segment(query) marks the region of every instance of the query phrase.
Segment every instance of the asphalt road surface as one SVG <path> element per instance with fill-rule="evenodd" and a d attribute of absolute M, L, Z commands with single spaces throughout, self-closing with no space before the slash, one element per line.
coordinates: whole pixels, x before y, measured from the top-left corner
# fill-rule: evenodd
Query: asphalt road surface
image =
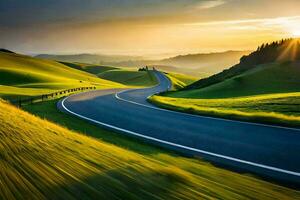
<path fill-rule="evenodd" d="M 64 111 L 104 127 L 114 130 L 123 134 L 131 135 L 182 153 L 201 157 L 213 162 L 227 167 L 249 171 L 254 173 L 283 181 L 288 181 L 298 185 L 300 182 L 300 129 L 288 128 L 229 120 L 193 115 L 170 111 L 158 108 L 147 102 L 147 97 L 156 93 L 164 91 L 169 89 L 171 85 L 169 79 L 159 72 L 154 71 L 159 83 L 156 87 L 141 89 L 135 89 L 123 91 L 119 89 L 101 90 L 82 93 L 70 96 L 59 102 L 58 108 Z"/>

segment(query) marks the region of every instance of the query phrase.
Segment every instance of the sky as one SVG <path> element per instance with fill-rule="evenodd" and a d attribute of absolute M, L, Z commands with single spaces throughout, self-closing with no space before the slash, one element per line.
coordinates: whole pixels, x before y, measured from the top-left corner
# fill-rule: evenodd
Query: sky
<path fill-rule="evenodd" d="M 5 48 L 23 53 L 48 53 L 65 54 L 88 53 L 151 56 L 162 56 L 193 53 L 216 52 L 231 50 L 252 50 L 262 43 L 292 37 L 300 37 L 300 0 L 294 0 L 158 0 L 0 0 L 0 48 Z"/>

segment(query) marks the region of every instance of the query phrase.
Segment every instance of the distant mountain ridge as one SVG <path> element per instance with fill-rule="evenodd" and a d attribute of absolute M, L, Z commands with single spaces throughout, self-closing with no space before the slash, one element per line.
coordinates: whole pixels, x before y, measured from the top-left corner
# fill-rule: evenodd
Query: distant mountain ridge
<path fill-rule="evenodd" d="M 165 71 L 171 71 L 175 72 L 188 74 L 192 75 L 201 74 L 213 74 L 221 71 L 226 68 L 238 63 L 239 58 L 250 53 L 250 51 L 225 51 L 227 52 L 208 53 L 190 54 L 184 55 L 180 55 L 173 57 L 163 59 L 159 60 L 148 60 L 141 57 L 125 56 L 110 56 L 89 54 L 67 55 L 53 55 L 45 54 L 37 55 L 36 57 L 55 60 L 67 62 L 79 62 L 96 64 L 113 66 L 118 67 L 138 67 L 147 65 L 150 66 L 158 66 L 158 69 Z"/>
<path fill-rule="evenodd" d="M 241 57 L 239 64 L 235 65 L 234 66 L 219 73 L 211 76 L 207 78 L 202 79 L 184 88 L 185 90 L 190 89 L 198 89 L 202 88 L 221 82 L 225 80 L 241 74 L 249 70 L 254 68 L 259 65 L 276 62 L 280 62 L 295 61 L 300 60 L 300 44 L 299 39 L 287 39 L 283 40 L 264 44 L 258 47 L 258 49 L 250 54 L 251 55 Z"/>
<path fill-rule="evenodd" d="M 2 48 L 0 48 L 0 52 L 11 53 L 15 53 L 15 52 Z"/>
<path fill-rule="evenodd" d="M 104 64 L 112 62 L 120 62 L 126 60 L 136 60 L 143 59 L 143 57 L 136 56 L 132 56 L 112 55 L 89 54 L 86 53 L 82 54 L 68 54 L 64 55 L 46 54 L 41 54 L 34 56 L 38 58 L 48 59 L 66 62 L 78 62 L 82 63 L 99 64 Z"/>
<path fill-rule="evenodd" d="M 237 56 L 244 55 L 251 52 L 252 51 L 235 51 L 232 50 L 223 52 L 203 53 L 193 54 L 180 55 L 161 60 L 161 62 L 166 62 L 185 61 L 198 61 L 202 60 L 211 61 L 215 61 L 216 56 L 217 57 L 219 58 L 221 57 L 225 58 L 229 56 Z"/>

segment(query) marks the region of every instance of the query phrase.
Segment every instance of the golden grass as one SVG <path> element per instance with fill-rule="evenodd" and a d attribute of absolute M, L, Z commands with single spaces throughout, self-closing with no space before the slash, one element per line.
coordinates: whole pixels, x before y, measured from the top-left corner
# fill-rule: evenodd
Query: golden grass
<path fill-rule="evenodd" d="M 172 84 L 172 90 L 175 90 L 180 89 L 196 81 L 197 81 L 198 78 L 182 74 L 176 73 L 168 73 L 170 72 L 164 74 L 170 79 L 170 80 Z"/>
<path fill-rule="evenodd" d="M 158 83 L 156 78 L 153 72 L 151 71 L 137 71 L 121 69 L 114 69 L 116 70 L 111 70 L 103 72 L 98 74 L 98 78 L 99 77 L 103 79 L 108 80 L 122 84 L 129 86 L 138 87 L 152 86 L 157 84 Z"/>
<path fill-rule="evenodd" d="M 161 106 L 172 109 L 191 113 L 202 114 L 229 118 L 262 122 L 277 123 L 286 125 L 299 126 L 300 124 L 300 111 L 299 107 L 300 99 L 300 95 L 299 91 L 294 93 L 288 93 L 270 94 L 235 98 L 215 99 L 200 99 L 178 98 L 158 96 L 154 96 L 149 100 L 154 103 Z"/>
<path fill-rule="evenodd" d="M 137 153 L 85 136 L 36 117 L 18 109 L 0 100 L 0 199 L 92 199 L 196 199 L 207 198 L 240 199 L 254 198 L 267 199 L 277 199 L 300 198 L 300 192 L 260 180 L 254 177 L 239 174 L 215 167 L 207 163 L 196 160 L 158 152 L 154 154 L 145 155 Z"/>

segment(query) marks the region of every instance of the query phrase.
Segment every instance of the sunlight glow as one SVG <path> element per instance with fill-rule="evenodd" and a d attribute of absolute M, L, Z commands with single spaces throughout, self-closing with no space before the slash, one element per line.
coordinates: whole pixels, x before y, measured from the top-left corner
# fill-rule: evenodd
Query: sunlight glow
<path fill-rule="evenodd" d="M 295 30 L 292 32 L 293 36 L 298 37 L 300 37 L 300 26 L 298 30 Z"/>
<path fill-rule="evenodd" d="M 288 60 L 295 60 L 299 52 L 299 40 L 297 39 L 295 39 L 293 40 L 284 47 L 285 48 L 281 55 L 279 56 L 277 60 L 279 61 Z"/>

